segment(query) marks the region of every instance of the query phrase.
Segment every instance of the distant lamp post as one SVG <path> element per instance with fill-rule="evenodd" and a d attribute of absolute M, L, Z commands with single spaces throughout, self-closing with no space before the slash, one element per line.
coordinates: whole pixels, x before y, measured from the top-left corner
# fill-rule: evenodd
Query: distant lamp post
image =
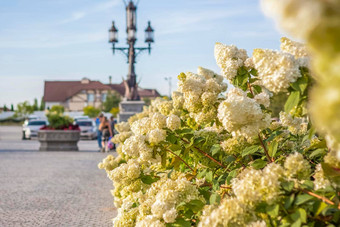
<path fill-rule="evenodd" d="M 145 41 L 148 45 L 148 47 L 135 47 L 135 43 L 137 39 L 136 36 L 137 27 L 136 26 L 136 12 L 137 8 L 133 1 L 130 0 L 126 6 L 126 25 L 127 41 L 128 47 L 115 47 L 115 43 L 119 42 L 118 41 L 118 30 L 115 26 L 113 21 L 112 26 L 109 30 L 109 43 L 112 43 L 113 54 L 115 54 L 115 50 L 118 50 L 122 52 L 126 55 L 129 66 L 127 80 L 124 80 L 125 90 L 125 100 L 140 100 L 140 97 L 138 93 L 138 85 L 136 79 L 135 69 L 134 65 L 136 62 L 136 58 L 138 54 L 147 49 L 150 55 L 151 53 L 151 43 L 154 42 L 154 30 L 152 29 L 150 21 L 148 21 L 148 25 L 145 31 Z"/>
<path fill-rule="evenodd" d="M 171 101 L 171 90 L 172 86 L 171 79 L 173 79 L 169 76 L 170 77 L 165 77 L 165 80 L 168 81 L 169 89 L 169 98 Z"/>

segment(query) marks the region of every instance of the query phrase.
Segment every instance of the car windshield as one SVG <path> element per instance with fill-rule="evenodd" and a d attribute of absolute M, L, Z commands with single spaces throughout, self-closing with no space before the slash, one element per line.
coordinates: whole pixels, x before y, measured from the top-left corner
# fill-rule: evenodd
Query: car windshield
<path fill-rule="evenodd" d="M 46 122 L 44 121 L 31 121 L 27 124 L 30 125 L 46 125 Z"/>
<path fill-rule="evenodd" d="M 82 126 L 92 126 L 92 122 L 90 121 L 77 121 L 77 125 Z"/>

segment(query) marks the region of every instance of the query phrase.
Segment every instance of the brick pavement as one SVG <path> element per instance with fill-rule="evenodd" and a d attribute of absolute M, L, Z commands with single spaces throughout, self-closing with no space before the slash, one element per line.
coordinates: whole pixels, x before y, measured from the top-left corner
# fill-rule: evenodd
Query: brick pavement
<path fill-rule="evenodd" d="M 97 164 L 107 155 L 96 152 L 0 152 L 0 227 L 26 226 L 112 226 L 112 219 L 116 214 L 116 210 L 113 205 L 113 198 L 110 193 L 113 186 L 111 182 L 106 176 L 105 171 L 97 169 Z"/>

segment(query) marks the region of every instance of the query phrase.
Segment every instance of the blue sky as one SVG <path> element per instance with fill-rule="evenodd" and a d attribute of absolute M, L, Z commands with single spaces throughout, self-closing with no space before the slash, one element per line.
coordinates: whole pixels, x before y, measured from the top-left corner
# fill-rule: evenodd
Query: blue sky
<path fill-rule="evenodd" d="M 127 66 L 125 57 L 120 52 L 113 56 L 108 41 L 108 30 L 113 19 L 119 31 L 119 42 L 117 46 L 126 46 L 125 21 L 125 8 L 122 0 L 1 0 L 0 5 L 0 106 L 14 104 L 27 100 L 32 103 L 35 96 L 39 101 L 43 94 L 43 86 L 44 80 L 79 80 L 84 77 L 107 83 L 109 74 L 113 76 L 113 83 L 119 83 L 127 73 Z M 151 55 L 144 53 L 137 58 L 136 72 L 141 87 L 158 89 L 161 94 L 168 94 L 168 85 L 164 78 L 171 76 L 174 90 L 176 87 L 176 76 L 183 71 L 196 71 L 197 66 L 207 67 L 219 73 L 213 54 L 214 43 L 219 42 L 236 45 L 247 50 L 250 55 L 254 48 L 261 48 L 278 49 L 281 35 L 271 19 L 265 17 L 261 11 L 259 2 L 255 0 L 167 0 L 139 0 L 137 15 L 137 46 L 144 46 L 144 30 L 149 19 L 155 31 L 155 41 Z"/>

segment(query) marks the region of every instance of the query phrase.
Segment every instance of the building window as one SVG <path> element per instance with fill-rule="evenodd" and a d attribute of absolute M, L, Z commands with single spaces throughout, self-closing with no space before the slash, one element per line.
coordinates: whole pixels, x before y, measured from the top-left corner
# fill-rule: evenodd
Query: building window
<path fill-rule="evenodd" d="M 87 101 L 90 102 L 94 102 L 94 94 L 87 94 Z"/>
<path fill-rule="evenodd" d="M 107 97 L 107 95 L 108 94 L 105 93 L 101 94 L 101 98 L 102 102 L 105 102 Z"/>

